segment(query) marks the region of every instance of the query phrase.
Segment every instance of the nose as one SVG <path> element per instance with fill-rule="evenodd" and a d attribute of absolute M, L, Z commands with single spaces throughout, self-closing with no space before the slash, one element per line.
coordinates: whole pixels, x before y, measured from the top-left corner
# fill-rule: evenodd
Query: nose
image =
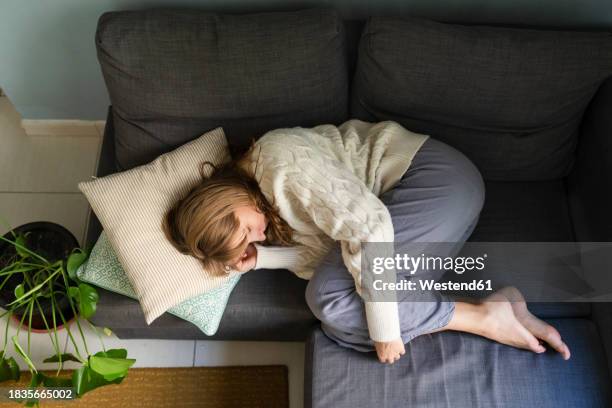
<path fill-rule="evenodd" d="M 265 235 L 262 230 L 254 230 L 250 233 L 249 238 L 249 243 L 261 241 L 265 240 Z"/>
<path fill-rule="evenodd" d="M 265 235 L 264 230 L 260 230 L 259 233 L 259 237 L 258 239 L 262 241 L 265 240 L 266 236 Z"/>

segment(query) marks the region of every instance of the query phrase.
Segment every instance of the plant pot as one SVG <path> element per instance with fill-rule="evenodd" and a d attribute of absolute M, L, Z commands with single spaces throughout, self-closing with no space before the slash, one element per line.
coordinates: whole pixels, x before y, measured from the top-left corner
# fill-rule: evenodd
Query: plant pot
<path fill-rule="evenodd" d="M 75 316 L 66 297 L 62 297 L 57 303 L 68 325 L 75 320 Z M 30 329 L 31 333 L 45 333 L 49 330 L 45 329 L 45 325 L 40 313 L 32 313 L 32 323 Z M 17 326 L 21 325 L 21 330 L 28 331 L 28 316 L 26 315 L 22 325 L 21 321 L 23 314 L 19 313 L 15 314 L 11 314 L 11 317 Z M 44 315 L 48 325 L 52 328 L 52 321 L 51 304 L 47 302 L 41 302 L 41 308 L 43 309 Z M 59 331 L 65 328 L 65 326 L 62 322 L 56 308 L 56 330 Z"/>
<path fill-rule="evenodd" d="M 29 233 L 26 237 L 26 248 L 40 255 L 52 263 L 62 259 L 65 268 L 67 258 L 74 249 L 79 247 L 79 243 L 72 233 L 62 226 L 51 222 L 32 222 L 20 226 L 14 229 L 15 234 L 20 233 Z M 6 308 L 6 305 L 15 299 L 14 290 L 16 286 L 22 282 L 22 274 L 11 277 L 0 291 L 0 307 Z M 16 254 L 15 247 L 6 241 L 0 240 L 0 269 L 6 266 L 11 258 Z M 56 300 L 58 306 L 67 322 L 73 320 L 75 316 L 66 297 L 63 296 Z M 31 327 L 33 332 L 46 331 L 43 319 L 39 310 L 35 308 L 32 314 L 32 322 Z M 45 318 L 48 324 L 52 324 L 51 303 L 49 298 L 40 297 L 39 302 Z M 3 236 L 7 239 L 14 241 L 14 235 L 9 231 Z M 17 313 L 12 316 L 19 323 L 22 317 L 21 313 Z M 62 323 L 56 309 L 56 321 L 60 329 Z M 26 314 L 24 321 L 24 329 L 27 329 L 29 318 Z"/>
<path fill-rule="evenodd" d="M 21 330 L 28 331 L 27 319 L 21 324 L 21 316 L 11 315 L 11 318 L 17 326 L 21 325 L 21 329 Z M 58 324 L 56 327 L 56 331 L 62 331 L 66 326 L 71 324 L 75 319 L 74 314 L 71 313 L 72 317 L 68 320 L 66 325 L 63 324 Z M 48 329 L 44 328 L 44 322 L 43 324 L 43 329 L 38 329 L 33 327 L 29 328 L 32 333 L 47 333 Z M 34 327 L 34 319 L 32 325 Z"/>

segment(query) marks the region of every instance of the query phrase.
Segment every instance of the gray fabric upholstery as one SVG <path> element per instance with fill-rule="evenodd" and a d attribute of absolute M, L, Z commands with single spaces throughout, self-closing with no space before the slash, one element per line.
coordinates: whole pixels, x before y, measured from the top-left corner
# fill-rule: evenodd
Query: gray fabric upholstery
<path fill-rule="evenodd" d="M 580 124 L 584 110 L 604 79 L 612 74 L 612 33 L 557 31 L 448 24 L 413 18 L 371 17 L 361 38 L 357 69 L 352 88 L 351 116 L 370 121 L 395 120 L 411 130 L 429 134 L 457 148 L 474 161 L 486 180 L 516 181 L 557 179 L 567 175 L 571 168 Z"/>
<path fill-rule="evenodd" d="M 595 302 L 591 304 L 592 310 L 592 316 L 591 318 L 597 327 L 600 335 L 600 339 L 604 346 L 608 365 L 612 377 L 612 302 Z"/>
<path fill-rule="evenodd" d="M 230 15 L 185 9 L 107 12 L 100 17 L 96 34 L 96 46 L 105 82 L 113 105 L 117 169 L 124 170 L 146 163 L 218 126 L 224 127 L 233 152 L 243 149 L 251 140 L 271 129 L 290 126 L 313 126 L 323 123 L 341 123 L 348 118 L 348 78 L 343 24 L 335 10 L 318 8 L 299 11 Z"/>
<path fill-rule="evenodd" d="M 214 336 L 207 336 L 192 324 L 166 312 L 148 327 L 145 321 L 139 303 L 134 299 L 98 288 L 100 299 L 97 312 L 91 320 L 98 326 L 112 328 L 119 338 L 182 339 L 264 341 L 305 341 L 311 328 L 319 323 L 304 301 L 305 285 L 300 279 L 290 275 L 290 272 L 260 270 L 261 276 L 239 282 L 230 298 L 218 331 Z M 529 303 L 529 310 L 540 318 L 579 317 L 589 316 L 591 308 L 589 303 L 566 302 L 562 303 L 540 303 Z M 283 273 L 281 283 L 272 280 L 273 274 Z M 269 293 L 279 293 L 284 290 L 284 296 L 270 297 Z"/>
<path fill-rule="evenodd" d="M 565 187 L 563 180 L 544 182 L 485 182 L 485 203 L 478 223 L 469 241 L 492 242 L 569 242 L 574 240 Z"/>
<path fill-rule="evenodd" d="M 112 116 L 112 107 L 108 107 L 107 116 L 103 137 L 102 144 L 98 160 L 97 168 L 95 173 L 97 177 L 102 177 L 116 172 L 115 163 L 114 134 L 114 130 Z M 102 231 L 102 225 L 90 206 L 90 210 L 88 214 L 89 218 L 87 222 L 87 229 L 85 241 L 82 246 L 91 250 L 98 239 Z"/>
<path fill-rule="evenodd" d="M 600 89 L 586 112 L 581 130 L 581 136 L 578 144 L 576 165 L 568 178 L 568 192 L 572 218 L 578 241 L 612 241 L 612 191 L 610 187 L 612 183 L 612 78 L 611 76 Z"/>
<path fill-rule="evenodd" d="M 136 300 L 101 289 L 98 310 L 91 320 L 97 325 L 111 327 L 120 338 L 196 339 L 219 340 L 245 340 L 304 341 L 313 325 L 318 322 L 306 304 L 304 295 L 307 282 L 286 271 L 280 270 L 257 270 L 242 277 L 231 294 L 217 333 L 213 336 L 207 336 L 194 325 L 166 312 L 147 327 L 140 305 Z"/>
<path fill-rule="evenodd" d="M 479 222 L 468 241 L 477 242 L 568 242 L 575 241 L 568 207 L 564 180 L 543 182 L 497 182 L 491 181 L 485 182 L 486 189 L 484 206 L 481 212 Z M 591 304 L 587 302 L 529 302 L 529 310 L 536 315 L 543 318 L 570 317 L 590 316 L 591 310 Z"/>
<path fill-rule="evenodd" d="M 611 407 L 610 379 L 603 349 L 595 325 L 589 320 L 577 318 L 573 319 L 550 319 L 549 322 L 557 328 L 573 353 L 570 360 L 564 361 L 560 355 L 549 348 L 542 354 L 507 346 L 470 333 L 447 331 L 419 336 L 406 345 L 406 354 L 392 366 L 379 363 L 375 352 L 364 353 L 341 347 L 331 340 L 318 328 L 314 329 L 307 342 L 305 361 L 305 408 L 404 407 L 434 407 L 439 408 L 540 407 Z"/>

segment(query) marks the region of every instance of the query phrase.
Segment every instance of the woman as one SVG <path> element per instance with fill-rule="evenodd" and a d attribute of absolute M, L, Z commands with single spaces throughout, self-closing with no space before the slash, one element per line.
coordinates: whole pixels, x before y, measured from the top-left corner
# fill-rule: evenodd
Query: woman
<path fill-rule="evenodd" d="M 411 132 L 392 121 L 373 123 L 350 120 L 339 126 L 323 125 L 308 129 L 300 127 L 270 131 L 253 143 L 247 152 L 213 172 L 168 211 L 163 224 L 166 236 L 180 252 L 197 257 L 206 269 L 227 274 L 233 269 L 243 273 L 259 268 L 286 269 L 309 281 L 306 292 L 307 303 L 321 323 L 322 330 L 340 345 L 362 351 L 376 350 L 380 362 L 393 363 L 405 353 L 404 345 L 417 336 L 444 330 L 454 330 L 474 333 L 508 345 L 540 353 L 546 351 L 538 339 L 543 340 L 568 359 L 571 353 L 556 329 L 530 313 L 520 292 L 515 287 L 505 287 L 483 299 L 453 299 L 438 292 L 422 293 L 416 302 L 409 291 L 401 292 L 397 302 L 372 301 L 371 289 L 361 281 L 361 242 L 396 242 L 425 243 L 454 242 L 458 245 L 439 256 L 455 256 L 475 228 L 484 200 L 484 183 L 476 167 L 459 151 L 429 136 Z M 420 270 L 415 275 L 440 279 L 432 271 Z M 400 276 L 410 280 L 414 275 Z"/>

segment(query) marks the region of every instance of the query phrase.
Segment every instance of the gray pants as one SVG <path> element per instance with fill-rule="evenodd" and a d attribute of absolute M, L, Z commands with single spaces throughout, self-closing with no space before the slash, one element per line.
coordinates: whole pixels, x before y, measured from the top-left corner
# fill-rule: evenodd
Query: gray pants
<path fill-rule="evenodd" d="M 408 170 L 394 187 L 379 197 L 388 208 L 393 222 L 396 242 L 456 242 L 454 249 L 447 249 L 450 253 L 436 253 L 441 256 L 455 256 L 474 229 L 484 202 L 484 184 L 481 176 L 474 164 L 455 148 L 430 137 L 417 152 Z M 369 337 L 363 300 L 356 291 L 354 279 L 343 262 L 339 242 L 337 242 L 317 268 L 307 287 L 306 300 L 313 313 L 321 322 L 322 332 L 342 346 L 365 352 L 374 350 L 374 343 Z M 430 291 L 431 300 L 424 299 L 421 292 L 418 301 L 410 301 L 411 291 L 398 291 L 398 301 L 401 335 L 404 345 L 416 337 L 447 325 L 451 319 L 456 305 L 451 297 L 435 291 Z M 397 278 L 412 279 L 413 275 L 400 268 Z M 437 281 L 442 275 L 426 277 Z M 422 276 L 429 271 L 421 271 L 416 276 Z"/>

